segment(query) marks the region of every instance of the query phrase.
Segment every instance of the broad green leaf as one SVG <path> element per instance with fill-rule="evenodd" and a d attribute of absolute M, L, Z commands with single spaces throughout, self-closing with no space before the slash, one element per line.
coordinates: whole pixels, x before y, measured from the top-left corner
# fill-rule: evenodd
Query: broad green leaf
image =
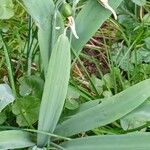
<path fill-rule="evenodd" d="M 112 96 L 113 95 L 111 91 L 107 91 L 107 90 L 103 92 L 103 96 L 106 98 L 108 98 Z"/>
<path fill-rule="evenodd" d="M 150 37 L 146 37 L 148 38 L 144 39 L 146 46 L 150 51 Z"/>
<path fill-rule="evenodd" d="M 131 70 L 133 70 L 134 67 L 132 63 L 129 63 L 130 55 L 130 53 L 128 51 L 128 47 L 124 45 L 121 43 L 117 43 L 116 45 L 116 42 L 113 46 L 113 49 L 111 53 L 113 62 L 114 62 L 116 66 L 120 66 L 121 68 L 122 69 L 126 71 Z"/>
<path fill-rule="evenodd" d="M 135 63 L 139 64 L 146 63 L 146 64 L 150 63 L 150 50 L 145 48 L 139 48 L 141 49 L 137 49 L 136 53 L 136 57 L 135 54 L 134 50 L 131 54 L 131 62 L 137 64 Z"/>
<path fill-rule="evenodd" d="M 77 33 L 79 37 L 79 40 L 75 38 L 73 38 L 72 43 L 72 48 L 78 52 L 80 52 L 84 46 L 95 33 L 100 27 L 104 22 L 107 18 L 108 19 L 111 14 L 111 12 L 100 5 L 97 1 L 98 0 L 88 0 L 88 1 L 83 8 L 79 13 L 76 18 L 75 23 L 76 21 L 76 27 Z M 123 0 L 113 0 L 109 1 L 110 5 L 115 9 L 120 5 Z"/>
<path fill-rule="evenodd" d="M 150 101 L 147 101 L 145 102 L 140 106 L 125 116 L 120 120 L 122 128 L 125 130 L 137 128 L 141 126 L 146 124 L 146 123 L 150 121 Z"/>
<path fill-rule="evenodd" d="M 68 39 L 65 34 L 60 35 L 56 44 L 52 52 L 50 60 L 47 74 L 45 83 L 44 88 L 41 105 L 40 109 L 39 122 L 38 130 L 53 133 L 54 130 L 56 126 L 62 111 L 67 93 L 69 79 L 70 73 L 70 65 L 71 61 L 70 54 L 70 44 Z M 46 135 L 44 135 L 38 134 L 38 138 L 37 143 L 40 148 L 46 144 L 48 139 Z"/>
<path fill-rule="evenodd" d="M 95 100 L 92 100 L 88 102 L 81 104 L 78 110 L 78 112 L 81 112 L 96 106 L 100 104 L 103 100 L 108 100 L 106 99 L 99 99 Z"/>
<path fill-rule="evenodd" d="M 36 97 L 26 96 L 28 97 L 21 98 L 16 100 L 12 107 L 12 111 L 16 116 L 17 120 L 15 121 L 17 122 L 19 126 L 29 126 L 35 123 L 38 119 L 39 111 L 40 103 L 39 99 L 35 98 Z"/>
<path fill-rule="evenodd" d="M 65 105 L 65 109 L 66 108 L 70 110 L 74 110 L 78 108 L 79 106 L 79 104 L 77 100 L 73 99 L 66 99 Z"/>
<path fill-rule="evenodd" d="M 70 93 L 73 93 L 71 94 L 73 98 L 77 98 L 78 97 L 79 99 L 80 96 L 84 98 L 86 100 L 91 100 L 91 98 L 88 94 L 90 93 L 87 94 L 83 89 L 83 92 L 81 88 L 81 91 L 79 86 L 79 88 L 75 86 L 71 85 L 68 86 L 68 90 L 67 99 L 68 97 L 68 93 L 70 96 Z M 72 92 L 70 92 L 71 90 Z"/>
<path fill-rule="evenodd" d="M 95 136 L 80 138 L 66 142 L 63 144 L 62 145 L 65 149 L 66 150 L 149 150 L 150 148 L 150 143 L 149 141 L 150 137 L 150 133 L 133 133 L 135 134 L 117 135 L 109 135 Z"/>
<path fill-rule="evenodd" d="M 68 86 L 67 96 L 66 97 L 65 108 L 69 109 L 70 110 L 74 110 L 78 108 L 79 106 L 78 100 L 80 96 L 80 94 L 78 90 L 77 89 L 70 86 Z"/>
<path fill-rule="evenodd" d="M 7 117 L 5 113 L 6 112 L 0 112 L 0 125 L 4 123 L 6 121 Z"/>
<path fill-rule="evenodd" d="M 143 22 L 149 24 L 150 22 L 150 11 L 149 13 L 145 14 L 143 18 Z"/>
<path fill-rule="evenodd" d="M 67 94 L 67 98 L 70 99 L 78 99 L 80 97 L 81 93 L 75 88 L 71 86 L 69 86 L 68 89 Z"/>
<path fill-rule="evenodd" d="M 10 89 L 9 85 L 5 84 L 0 84 L 0 113 L 2 110 L 3 109 L 9 104 L 12 103 L 15 99 L 12 92 L 11 87 Z"/>
<path fill-rule="evenodd" d="M 31 134 L 29 134 L 29 133 L 17 130 L 10 130 L 8 131 L 0 131 L 0 148 L 1 150 L 12 149 L 22 148 L 34 146 L 35 144 L 31 139 Z"/>
<path fill-rule="evenodd" d="M 119 119 L 127 114 L 143 103 L 150 95 L 150 79 L 147 79 L 127 89 L 122 92 L 111 97 L 99 104 L 95 106 L 84 111 L 82 111 L 73 116 L 69 119 L 59 124 L 56 129 L 54 133 L 65 136 L 70 136 L 79 133 L 83 131 L 87 131 L 94 128 L 103 126 Z"/>
<path fill-rule="evenodd" d="M 41 57 L 45 73 L 47 69 L 50 56 L 52 46 L 53 42 L 55 43 L 57 38 L 62 32 L 63 26 L 63 22 L 59 14 L 57 15 L 56 20 L 56 22 L 54 17 L 55 13 L 55 6 L 53 2 L 53 0 L 32 0 L 23 0 L 24 4 L 26 7 L 28 12 L 32 17 L 36 23 L 36 26 L 37 24 L 39 30 L 38 33 L 39 46 L 40 46 Z M 61 27 L 61 29 L 60 30 L 56 30 L 55 27 L 55 25 Z M 54 30 L 54 34 L 53 32 Z"/>
<path fill-rule="evenodd" d="M 105 80 L 103 76 L 103 80 L 100 79 L 93 75 L 92 75 L 91 79 L 93 83 L 95 86 L 95 87 L 97 90 L 100 96 L 103 92 L 103 87 L 105 84 L 107 88 L 107 86 L 106 84 L 108 84 L 106 82 L 104 83 Z M 92 89 L 92 86 L 91 87 Z"/>
<path fill-rule="evenodd" d="M 21 96 L 28 96 L 30 94 L 33 96 L 41 99 L 43 90 L 44 82 L 41 78 L 35 75 L 31 75 L 33 76 L 26 76 L 19 78 L 19 82 L 20 84 L 19 88 L 19 92 Z"/>
<path fill-rule="evenodd" d="M 13 5 L 14 7 L 12 0 L 0 0 L 0 19 L 7 19 L 11 18 L 14 14 Z"/>
<path fill-rule="evenodd" d="M 144 6 L 146 4 L 146 0 L 133 0 L 131 1 L 140 6 Z"/>

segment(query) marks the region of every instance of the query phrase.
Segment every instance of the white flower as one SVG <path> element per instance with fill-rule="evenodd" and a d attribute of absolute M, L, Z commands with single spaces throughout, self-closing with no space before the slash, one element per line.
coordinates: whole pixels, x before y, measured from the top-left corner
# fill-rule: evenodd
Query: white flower
<path fill-rule="evenodd" d="M 76 31 L 75 22 L 73 17 L 71 16 L 69 16 L 68 19 L 69 23 L 68 21 L 68 27 L 70 27 L 72 32 L 76 39 L 80 39 L 79 38 Z"/>
<path fill-rule="evenodd" d="M 113 14 L 115 19 L 116 21 L 117 19 L 117 15 L 114 9 L 108 4 L 108 0 L 100 0 L 100 1 L 106 9 L 110 10 Z"/>
<path fill-rule="evenodd" d="M 60 30 L 61 27 L 57 26 L 55 28 L 56 30 Z"/>

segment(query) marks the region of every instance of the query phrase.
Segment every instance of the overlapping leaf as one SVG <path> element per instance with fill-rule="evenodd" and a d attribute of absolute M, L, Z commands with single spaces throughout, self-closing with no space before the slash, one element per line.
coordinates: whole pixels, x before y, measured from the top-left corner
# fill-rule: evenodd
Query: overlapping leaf
<path fill-rule="evenodd" d="M 29 133 L 17 130 L 10 130 L 8 131 L 1 131 L 0 134 L 0 149 L 3 150 L 10 149 L 14 149 L 21 148 L 30 147 L 36 144 L 32 141 L 31 137 L 31 133 L 30 135 Z"/>
<path fill-rule="evenodd" d="M 38 33 L 38 37 L 41 54 L 43 66 L 45 73 L 46 73 L 50 56 L 52 46 L 53 42 L 55 43 L 58 36 L 62 33 L 63 27 L 63 22 L 59 14 L 58 14 L 55 19 L 55 13 L 57 13 L 55 9 L 55 6 L 52 0 L 31 0 L 23 0 L 24 4 L 26 7 L 29 14 L 31 15 L 39 29 Z M 61 27 L 60 30 L 56 30 L 55 27 L 57 26 Z"/>
<path fill-rule="evenodd" d="M 47 74 L 45 83 L 44 88 L 41 105 L 40 110 L 39 123 L 38 130 L 41 130 L 47 132 L 53 133 L 54 130 L 56 126 L 62 111 L 66 96 L 67 92 L 69 79 L 70 73 L 70 44 L 68 39 L 65 34 L 60 35 L 56 44 L 52 52 Z M 39 134 L 38 137 L 38 146 L 42 147 L 43 146 L 47 143 L 47 137 L 48 136 Z"/>
<path fill-rule="evenodd" d="M 0 113 L 2 110 L 3 109 L 9 104 L 12 103 L 15 99 L 15 97 L 13 95 L 11 88 L 10 89 L 9 85 L 5 84 L 0 84 Z"/>
<path fill-rule="evenodd" d="M 73 140 L 67 142 L 61 145 L 66 149 L 64 150 L 149 150 L 150 148 L 150 143 L 149 141 L 150 137 L 150 133 L 133 133 L 135 134 L 117 135 L 106 135 L 98 136 L 86 137 Z"/>
<path fill-rule="evenodd" d="M 73 38 L 72 42 L 72 46 L 75 51 L 76 49 L 76 52 L 80 52 L 84 46 L 95 33 L 100 27 L 104 22 L 107 18 L 108 19 L 111 14 L 111 12 L 100 5 L 97 0 L 88 0 L 88 2 L 87 3 L 79 13 L 76 18 L 76 25 L 77 33 L 79 37 L 80 40 Z M 109 1 L 110 5 L 115 9 L 120 5 L 123 0 L 113 0 Z"/>
<path fill-rule="evenodd" d="M 83 131 L 87 131 L 94 128 L 106 125 L 118 119 L 119 119 L 133 110 L 140 105 L 150 96 L 150 91 L 149 93 L 150 87 L 150 78 L 146 80 L 141 82 L 112 97 L 108 98 L 104 101 L 101 103 L 97 105 L 94 104 L 92 108 L 86 109 L 74 115 L 69 119 L 59 124 L 56 129 L 54 133 L 65 136 L 70 136 L 79 133 Z"/>

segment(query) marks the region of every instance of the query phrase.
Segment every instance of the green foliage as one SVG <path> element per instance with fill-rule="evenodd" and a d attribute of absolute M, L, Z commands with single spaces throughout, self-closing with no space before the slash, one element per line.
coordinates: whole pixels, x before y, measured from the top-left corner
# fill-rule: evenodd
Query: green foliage
<path fill-rule="evenodd" d="M 80 39 L 81 40 L 78 40 L 74 38 L 72 40 L 72 48 L 78 52 L 80 52 L 84 46 L 90 39 L 104 22 L 111 14 L 111 12 L 107 10 L 100 5 L 97 0 L 88 0 L 84 7 L 83 8 L 77 16 L 75 22 L 76 20 L 77 33 Z M 114 9 L 117 8 L 122 1 L 123 0 L 116 0 L 118 1 L 113 0 L 109 2 Z"/>
<path fill-rule="evenodd" d="M 13 105 L 12 108 L 13 115 L 14 113 L 16 116 L 16 121 L 19 126 L 30 126 L 31 128 L 31 124 L 32 125 L 38 120 L 39 110 L 40 103 L 39 99 L 38 99 L 34 97 L 28 96 L 26 97 L 17 99 Z"/>
<path fill-rule="evenodd" d="M 110 5 L 116 12 L 119 20 L 115 21 L 111 18 L 108 20 L 112 12 L 105 8 L 96 0 L 65 0 L 30 0 L 14 1 L 13 5 L 11 0 L 0 0 L 0 19 L 7 19 L 13 17 L 9 20 L 0 21 L 0 83 L 6 82 L 0 85 L 0 149 L 38 149 L 42 150 L 49 149 L 84 150 L 92 149 L 97 150 L 126 150 L 141 149 L 146 150 L 150 149 L 149 138 L 149 110 L 150 104 L 149 100 L 150 94 L 150 40 L 149 1 L 143 0 L 117 0 L 108 1 Z M 72 29 L 76 30 L 79 40 L 72 36 Z M 67 8 L 62 11 L 61 7 L 63 3 L 67 4 Z M 67 18 L 62 18 L 72 16 L 72 22 Z M 122 133 L 129 133 L 123 135 Z M 118 10 L 115 9 L 119 6 Z"/>
<path fill-rule="evenodd" d="M 146 24 L 149 24 L 150 22 L 150 13 L 146 13 L 148 14 L 145 14 L 143 18 L 143 22 Z"/>
<path fill-rule="evenodd" d="M 10 87 L 8 86 L 10 85 L 5 84 L 1 84 L 0 87 L 0 112 L 9 104 L 13 102 L 15 99 L 12 93 L 12 91 Z"/>
<path fill-rule="evenodd" d="M 40 1 L 42 0 L 36 0 L 36 2 L 33 0 L 23 0 L 25 7 L 26 5 L 27 10 L 34 20 L 39 29 L 38 34 L 39 44 L 40 48 L 41 56 L 42 61 L 45 74 L 46 74 L 49 60 L 51 51 L 52 51 L 54 45 L 53 45 L 57 40 L 58 36 L 62 33 L 63 29 L 63 24 L 61 16 L 57 15 L 54 4 L 52 0 L 46 0 Z M 54 29 L 58 26 L 60 27 L 60 30 L 58 30 Z"/>
<path fill-rule="evenodd" d="M 7 117 L 5 113 L 6 112 L 1 112 L 0 115 L 0 125 L 4 123 L 6 121 Z"/>
<path fill-rule="evenodd" d="M 38 129 L 39 130 L 52 133 L 54 131 L 62 111 L 67 93 L 68 85 L 70 74 L 70 60 L 71 62 L 70 53 L 70 44 L 65 32 L 61 35 L 60 35 L 54 48 L 52 51 L 51 57 L 46 78 L 44 88 L 40 110 L 39 120 Z M 48 139 L 46 135 L 42 135 L 40 134 L 39 133 L 37 142 L 40 147 L 44 146 L 47 142 Z"/>
<path fill-rule="evenodd" d="M 78 100 L 80 96 L 80 94 L 76 89 L 71 87 L 70 85 L 68 88 L 67 96 L 66 97 L 65 108 L 69 109 L 70 110 L 74 110 L 78 108 L 79 106 L 79 104 Z"/>
<path fill-rule="evenodd" d="M 140 107 L 134 110 L 125 116 L 121 119 L 121 125 L 124 130 L 127 130 L 136 128 L 140 127 L 144 125 L 148 122 L 150 121 L 150 102 L 149 100 L 145 102 L 140 106 Z"/>
<path fill-rule="evenodd" d="M 35 145 L 32 141 L 31 139 L 32 139 L 30 134 L 26 132 L 17 130 L 12 130 L 8 131 L 1 131 L 0 134 L 0 149 L 13 149 L 22 148 L 29 147 Z"/>
<path fill-rule="evenodd" d="M 33 75 L 31 76 L 26 76 L 19 78 L 19 84 L 20 82 L 19 91 L 20 95 L 24 97 L 25 96 L 31 95 L 40 99 L 41 99 L 43 90 L 44 82 L 40 77 Z"/>
<path fill-rule="evenodd" d="M 65 108 L 69 109 L 70 110 L 74 110 L 78 108 L 79 106 L 79 104 L 76 100 L 72 99 L 66 99 Z"/>
<path fill-rule="evenodd" d="M 81 138 L 70 141 L 67 142 L 63 144 L 64 148 L 67 150 L 92 150 L 90 149 L 99 150 L 128 150 L 139 149 L 148 150 L 150 146 L 149 141 L 150 134 L 148 133 L 136 133 L 138 134 L 132 133 L 134 134 L 118 135 L 109 135 L 94 136 Z"/>
<path fill-rule="evenodd" d="M 14 11 L 13 7 L 14 7 L 12 0 L 1 0 L 0 3 L 0 19 L 9 19 L 14 15 Z"/>
<path fill-rule="evenodd" d="M 149 89 L 149 84 L 150 80 L 148 79 L 136 85 L 131 87 L 120 93 L 107 99 L 101 103 L 93 107 L 89 107 L 89 108 L 83 111 L 78 113 L 67 120 L 66 120 L 58 125 L 56 129 L 55 133 L 58 134 L 65 136 L 69 136 L 85 131 L 89 131 L 87 130 L 93 129 L 97 127 L 103 126 L 110 123 L 115 121 L 119 119 L 125 115 L 133 110 L 140 105 L 150 96 Z M 95 114 L 99 114 L 100 115 L 95 115 Z M 137 93 L 135 94 L 132 93 Z M 80 121 L 80 125 L 79 123 Z"/>

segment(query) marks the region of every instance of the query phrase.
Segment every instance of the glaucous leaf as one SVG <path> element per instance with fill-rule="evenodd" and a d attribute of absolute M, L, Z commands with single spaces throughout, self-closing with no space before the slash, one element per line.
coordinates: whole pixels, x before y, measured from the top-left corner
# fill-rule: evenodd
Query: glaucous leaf
<path fill-rule="evenodd" d="M 23 131 L 15 130 L 10 130 L 6 131 L 0 131 L 0 148 L 1 150 L 14 149 L 29 147 L 34 146 L 35 144 L 32 140 L 31 134 Z"/>
<path fill-rule="evenodd" d="M 8 84 L 0 84 L 0 113 L 8 104 L 12 103 L 15 99 L 15 97 L 14 97 L 11 89 Z"/>
<path fill-rule="evenodd" d="M 121 118 L 132 111 L 144 102 L 150 95 L 150 79 L 147 79 L 125 90 L 120 93 L 108 98 L 104 101 L 97 105 L 95 105 L 94 101 L 93 107 L 85 109 L 76 114 L 72 116 L 68 119 L 62 122 L 56 127 L 55 134 L 58 134 L 64 136 L 69 136 L 85 131 L 96 128 L 96 127 L 100 127 L 113 122 Z"/>
<path fill-rule="evenodd" d="M 96 136 L 84 137 L 76 139 L 66 142 L 65 142 L 60 146 L 63 146 L 65 150 L 149 150 L 150 148 L 150 143 L 149 141 L 150 137 L 150 133 L 133 133 L 133 134 L 115 135 L 106 135 Z"/>
<path fill-rule="evenodd" d="M 68 84 L 70 76 L 70 66 L 71 62 L 70 53 L 70 43 L 65 33 L 61 34 L 63 35 L 60 35 L 57 41 L 53 50 L 52 51 L 50 60 L 48 70 L 46 77 L 44 88 L 40 110 L 39 120 L 38 129 L 39 130 L 47 132 L 53 133 L 54 130 L 58 122 L 60 116 L 62 112 L 66 97 L 68 88 Z M 38 135 L 37 143 L 39 147 L 42 147 L 47 143 L 48 139 L 47 135 L 43 135 L 39 134 Z"/>

